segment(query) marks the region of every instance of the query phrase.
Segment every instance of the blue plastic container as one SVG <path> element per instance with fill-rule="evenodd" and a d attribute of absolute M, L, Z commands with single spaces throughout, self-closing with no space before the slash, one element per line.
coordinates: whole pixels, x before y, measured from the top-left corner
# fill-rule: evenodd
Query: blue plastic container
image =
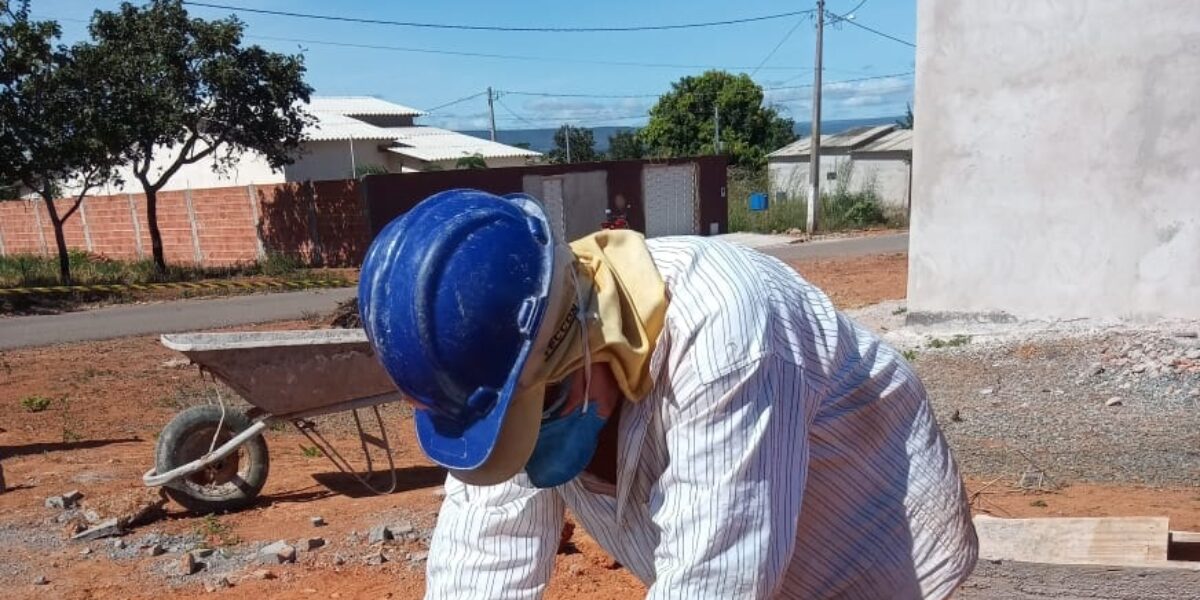
<path fill-rule="evenodd" d="M 764 211 L 768 209 L 768 196 L 764 193 L 752 193 L 749 197 L 749 210 L 754 211 Z"/>

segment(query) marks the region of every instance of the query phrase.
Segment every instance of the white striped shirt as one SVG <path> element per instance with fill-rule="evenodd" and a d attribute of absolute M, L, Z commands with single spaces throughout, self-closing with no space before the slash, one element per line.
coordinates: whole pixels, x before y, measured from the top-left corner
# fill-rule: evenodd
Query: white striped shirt
<path fill-rule="evenodd" d="M 587 474 L 555 489 L 538 490 L 522 475 L 498 486 L 473 487 L 449 478 L 428 561 L 427 598 L 540 598 L 550 575 L 566 507 L 602 546 L 647 585 L 652 599 L 815 598 L 946 598 L 974 567 L 977 545 L 964 489 L 950 450 L 935 423 L 922 384 L 897 352 L 835 310 L 826 296 L 779 261 L 748 249 L 708 238 L 659 238 L 647 242 L 671 296 L 664 327 L 650 364 L 655 388 L 643 401 L 625 404 L 620 415 L 615 498 Z"/>

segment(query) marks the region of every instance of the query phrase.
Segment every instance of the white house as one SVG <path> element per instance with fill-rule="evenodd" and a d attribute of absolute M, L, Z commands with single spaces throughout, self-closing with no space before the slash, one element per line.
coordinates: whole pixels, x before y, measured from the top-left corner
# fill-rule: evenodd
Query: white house
<path fill-rule="evenodd" d="M 183 166 L 170 180 L 163 190 L 197 189 L 243 185 L 345 179 L 370 171 L 404 172 L 459 169 L 458 161 L 465 157 L 480 156 L 490 168 L 523 165 L 541 160 L 542 154 L 531 150 L 510 146 L 439 128 L 415 125 L 413 120 L 425 113 L 419 110 L 373 97 L 352 96 L 348 97 L 313 97 L 306 108 L 315 118 L 314 124 L 305 131 L 306 140 L 296 162 L 274 172 L 260 153 L 252 152 L 241 153 L 231 168 L 220 174 L 213 172 L 213 160 L 207 159 Z M 96 194 L 141 193 L 141 187 L 131 173 L 124 173 L 124 184 L 96 190 Z M 152 167 L 152 175 L 168 167 L 167 152 Z"/>
<path fill-rule="evenodd" d="M 906 212 L 910 203 L 912 148 L 911 130 L 898 129 L 893 125 L 882 126 L 854 128 L 837 134 L 821 136 L 821 150 L 822 190 L 828 190 L 841 183 L 853 192 L 873 188 L 878 195 L 882 206 L 896 212 Z M 806 197 L 809 187 L 810 137 L 806 137 L 768 154 L 768 173 L 773 199 L 779 201 Z"/>

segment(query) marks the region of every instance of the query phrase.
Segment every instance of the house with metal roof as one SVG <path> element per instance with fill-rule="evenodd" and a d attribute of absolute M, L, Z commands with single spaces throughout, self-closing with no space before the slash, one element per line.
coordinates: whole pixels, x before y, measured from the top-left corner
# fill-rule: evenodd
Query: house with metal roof
<path fill-rule="evenodd" d="M 820 166 L 823 190 L 830 190 L 840 185 L 851 191 L 874 189 L 885 209 L 895 213 L 907 214 L 910 203 L 912 140 L 911 130 L 898 129 L 895 125 L 854 128 L 837 134 L 821 136 L 821 155 Z M 807 197 L 809 186 L 811 136 L 798 140 L 773 152 L 768 155 L 768 173 L 772 199 L 781 202 Z"/>
<path fill-rule="evenodd" d="M 371 172 L 408 172 L 464 168 L 459 161 L 468 157 L 481 157 L 489 168 L 519 166 L 540 161 L 543 154 L 439 128 L 416 125 L 414 120 L 425 114 L 420 110 L 377 98 L 364 96 L 313 97 L 305 109 L 315 118 L 304 132 L 305 140 L 294 163 L 274 171 L 261 154 L 245 151 L 226 169 L 216 171 L 211 158 L 182 166 L 164 187 L 164 191 L 224 187 L 240 185 L 349 179 Z M 132 174 L 126 174 L 123 184 L 107 186 L 99 194 L 140 193 L 141 189 Z M 164 169 L 170 166 L 164 162 L 156 168 Z"/>

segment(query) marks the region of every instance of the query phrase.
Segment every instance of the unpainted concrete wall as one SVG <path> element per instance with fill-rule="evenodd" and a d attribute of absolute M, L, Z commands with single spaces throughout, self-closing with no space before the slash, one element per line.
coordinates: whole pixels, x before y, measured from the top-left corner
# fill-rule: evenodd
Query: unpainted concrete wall
<path fill-rule="evenodd" d="M 1054 2 L 964 2 L 952 0 L 920 0 L 918 10 L 916 113 L 915 156 L 909 278 L 909 316 L 915 320 L 933 320 L 958 314 L 1024 318 L 1200 318 L 1200 3 L 1165 0 L 1065 0 Z"/>

